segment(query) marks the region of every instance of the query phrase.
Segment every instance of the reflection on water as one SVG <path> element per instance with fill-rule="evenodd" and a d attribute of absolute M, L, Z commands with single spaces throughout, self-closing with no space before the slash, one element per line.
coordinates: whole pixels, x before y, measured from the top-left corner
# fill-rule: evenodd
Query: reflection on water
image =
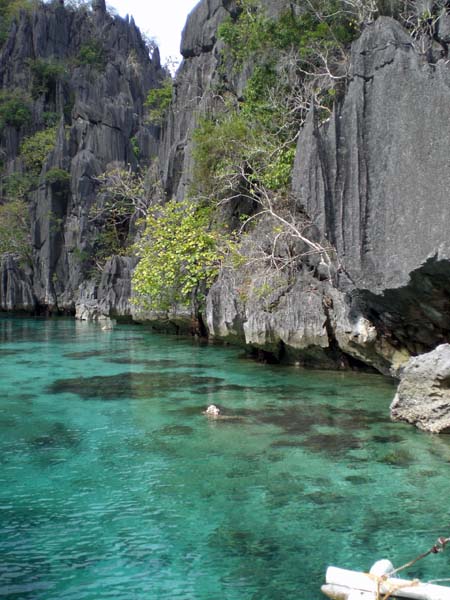
<path fill-rule="evenodd" d="M 0 598 L 11 600 L 98 600 L 103 598 L 149 600 L 195 599 L 206 600 L 318 600 L 327 564 L 366 570 L 376 558 L 389 557 L 398 565 L 430 546 L 438 535 L 449 534 L 450 438 L 429 436 L 386 419 L 394 388 L 391 382 L 373 375 L 311 372 L 242 361 L 237 350 L 193 344 L 189 340 L 155 335 L 137 326 L 119 326 L 105 333 L 98 325 L 71 321 L 1 318 L 0 323 Z M 448 576 L 448 556 L 429 556 L 413 573 L 426 578 Z M 201 412 L 213 402 L 228 419 L 209 420 Z"/>

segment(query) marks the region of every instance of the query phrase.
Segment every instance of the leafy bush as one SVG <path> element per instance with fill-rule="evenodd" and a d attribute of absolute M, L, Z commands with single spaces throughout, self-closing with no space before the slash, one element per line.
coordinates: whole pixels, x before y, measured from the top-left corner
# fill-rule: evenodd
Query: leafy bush
<path fill-rule="evenodd" d="M 171 78 L 167 78 L 162 83 L 161 87 L 150 90 L 144 105 L 148 112 L 147 122 L 156 125 L 162 125 L 167 114 L 168 109 L 172 100 L 173 82 Z"/>
<path fill-rule="evenodd" d="M 81 46 L 78 54 L 77 61 L 79 65 L 90 66 L 100 70 L 106 66 L 106 58 L 105 51 L 102 45 L 98 42 L 94 40 L 89 41 L 91 42 L 86 43 Z"/>
<path fill-rule="evenodd" d="M 4 196 L 9 200 L 23 200 L 28 192 L 33 183 L 32 178 L 29 174 L 15 172 L 8 176 L 4 177 L 3 190 Z"/>
<path fill-rule="evenodd" d="M 18 91 L 10 92 L 4 91 L 0 93 L 0 131 L 7 125 L 19 128 L 31 121 L 31 112 L 27 98 L 22 91 Z"/>
<path fill-rule="evenodd" d="M 229 174 L 233 171 L 239 176 L 235 169 L 245 168 L 245 158 L 249 147 L 254 139 L 255 131 L 251 131 L 248 124 L 240 114 L 232 110 L 215 117 L 202 119 L 193 134 L 194 146 L 193 156 L 194 160 L 194 182 L 191 190 L 194 194 L 209 195 L 214 200 L 220 200 L 222 196 L 222 187 Z"/>
<path fill-rule="evenodd" d="M 164 205 L 154 208 L 146 218 L 144 235 L 136 245 L 136 252 L 141 259 L 134 273 L 132 282 L 137 304 L 147 309 L 166 310 L 179 304 L 188 305 L 196 291 L 198 299 L 200 289 L 211 285 L 217 275 L 224 248 L 225 239 L 220 232 L 211 228 L 211 209 L 197 206 L 188 200 L 181 202 L 173 200 Z"/>
<path fill-rule="evenodd" d="M 44 123 L 47 128 L 57 125 L 60 118 L 60 116 L 58 113 L 51 111 L 44 111 L 42 115 L 42 118 Z"/>
<path fill-rule="evenodd" d="M 134 154 L 137 160 L 139 160 L 140 154 L 140 148 L 138 139 L 136 136 L 132 136 L 130 139 L 130 143 Z"/>
<path fill-rule="evenodd" d="M 32 86 L 32 95 L 34 99 L 44 94 L 48 96 L 55 93 L 57 83 L 65 77 L 67 73 L 67 69 L 65 65 L 59 61 L 46 59 L 37 59 L 29 62 L 29 64 L 33 79 Z"/>
<path fill-rule="evenodd" d="M 67 186 L 71 179 L 70 173 L 65 170 L 58 168 L 52 168 L 47 171 L 45 175 L 45 179 L 46 183 L 51 184 L 58 184 L 61 186 Z"/>
<path fill-rule="evenodd" d="M 19 14 L 20 10 L 31 10 L 37 6 L 38 4 L 37 0 L 0 0 L 0 46 L 4 43 L 7 38 L 11 24 L 14 18 Z"/>
<path fill-rule="evenodd" d="M 21 200 L 15 200 L 0 205 L 0 255 L 10 254 L 23 262 L 29 258 L 31 254 L 29 213 L 27 204 Z"/>
<path fill-rule="evenodd" d="M 33 135 L 24 139 L 20 147 L 20 155 L 26 167 L 32 176 L 38 176 L 42 169 L 43 164 L 49 153 L 54 149 L 56 140 L 57 131 L 57 127 L 52 127 L 39 131 Z"/>

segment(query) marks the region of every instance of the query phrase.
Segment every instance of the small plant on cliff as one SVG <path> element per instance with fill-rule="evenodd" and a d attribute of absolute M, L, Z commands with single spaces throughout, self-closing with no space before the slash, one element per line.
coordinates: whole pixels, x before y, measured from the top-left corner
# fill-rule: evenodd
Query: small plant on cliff
<path fill-rule="evenodd" d="M 163 123 L 172 99 L 173 86 L 173 82 L 171 78 L 167 78 L 163 82 L 161 86 L 150 90 L 144 105 L 148 111 L 147 122 L 150 124 L 161 126 Z"/>
<path fill-rule="evenodd" d="M 133 287 L 136 303 L 143 308 L 166 311 L 179 305 L 190 305 L 193 300 L 201 301 L 205 290 L 215 281 L 226 246 L 226 237 L 211 225 L 211 209 L 199 206 L 188 200 L 181 202 L 172 200 L 164 205 L 152 208 L 145 220 L 145 232 L 135 247 L 140 260 L 133 277 Z"/>
<path fill-rule="evenodd" d="M 103 69 L 106 64 L 106 55 L 105 50 L 99 42 L 95 40 L 90 40 L 92 41 L 86 43 L 81 46 L 78 54 L 77 61 L 79 65 L 86 66 L 91 66 L 99 70 Z"/>
<path fill-rule="evenodd" d="M 48 170 L 45 174 L 45 182 L 51 185 L 57 185 L 63 188 L 67 188 L 70 182 L 71 177 L 69 172 L 63 169 L 57 168 L 53 168 Z"/>
<path fill-rule="evenodd" d="M 29 102 L 23 91 L 15 91 L 11 92 L 3 91 L 0 94 L 0 132 L 6 126 L 11 126 L 17 128 L 17 129 L 27 124 L 31 121 L 31 112 Z"/>
<path fill-rule="evenodd" d="M 31 254 L 29 212 L 28 207 L 24 201 L 20 200 L 14 200 L 0 205 L 0 256 L 5 255 L 12 255 L 22 263 L 26 262 L 29 258 Z"/>
<path fill-rule="evenodd" d="M 38 0 L 0 0 L 0 46 L 6 41 L 13 19 L 17 17 L 21 10 L 31 10 L 39 5 Z"/>
<path fill-rule="evenodd" d="M 56 141 L 57 129 L 56 127 L 52 127 L 39 131 L 27 138 L 25 138 L 20 147 L 20 155 L 24 163 L 30 174 L 36 177 L 40 174 L 44 162 L 50 152 L 54 149 Z"/>
<path fill-rule="evenodd" d="M 58 82 L 63 80 L 67 73 L 67 68 L 65 64 L 59 61 L 46 59 L 37 59 L 29 62 L 29 64 L 33 79 L 32 86 L 32 95 L 35 99 L 42 95 L 50 96 L 55 94 Z"/>
<path fill-rule="evenodd" d="M 2 183 L 3 183 L 3 187 L 2 191 L 4 196 L 8 201 L 17 200 L 24 200 L 33 183 L 33 178 L 29 174 L 25 173 L 15 172 L 4 177 Z"/>

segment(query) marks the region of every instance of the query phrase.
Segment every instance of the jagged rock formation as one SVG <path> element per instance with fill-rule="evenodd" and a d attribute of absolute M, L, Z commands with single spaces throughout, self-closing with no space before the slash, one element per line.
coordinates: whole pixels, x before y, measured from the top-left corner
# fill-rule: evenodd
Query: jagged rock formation
<path fill-rule="evenodd" d="M 389 18 L 380 18 L 364 32 L 352 49 L 352 78 L 343 101 L 337 104 L 330 122 L 320 127 L 311 119 L 299 141 L 294 186 L 299 199 L 322 232 L 336 248 L 345 273 L 340 282 L 341 288 L 351 290 L 354 300 L 373 323 L 381 336 L 389 337 L 391 344 L 412 354 L 423 352 L 448 339 L 450 331 L 448 311 L 450 298 L 448 285 L 450 241 L 446 224 L 450 215 L 447 197 L 450 176 L 445 166 L 445 141 L 450 133 L 450 70 L 444 60 L 432 65 L 422 62 L 412 44 L 410 38 L 398 23 Z"/>
<path fill-rule="evenodd" d="M 353 44 L 351 78 L 344 96 L 337 104 L 330 121 L 320 125 L 312 113 L 299 139 L 293 186 L 297 200 L 318 227 L 323 240 L 328 240 L 337 250 L 337 273 L 334 283 L 323 281 L 314 265 L 308 264 L 310 274 L 300 273 L 296 281 L 277 292 L 281 302 L 270 299 L 268 311 L 252 295 L 242 304 L 230 283 L 237 275 L 223 274 L 211 291 L 208 303 L 208 323 L 212 334 L 223 339 L 236 339 L 309 364 L 311 354 L 316 365 L 328 366 L 330 357 L 337 366 L 352 357 L 385 373 L 395 374 L 409 356 L 428 350 L 449 338 L 449 237 L 446 224 L 450 215 L 447 199 L 449 174 L 445 166 L 445 144 L 449 132 L 450 69 L 444 60 L 433 65 L 424 62 L 415 50 L 408 35 L 397 22 L 389 18 L 380 18 Z M 254 273 L 251 278 L 253 286 L 259 277 Z"/>
<path fill-rule="evenodd" d="M 192 180 L 192 133 L 200 115 L 204 114 L 213 101 L 211 91 L 218 78 L 218 68 L 220 57 L 220 45 L 216 38 L 218 25 L 229 13 L 232 8 L 233 2 L 229 0 L 207 0 L 199 3 L 189 16 L 182 35 L 181 52 L 184 58 L 176 75 L 173 99 L 169 112 L 159 155 L 162 172 L 163 185 L 169 197 L 173 196 L 181 199 L 187 194 Z"/>
<path fill-rule="evenodd" d="M 116 281 L 119 261 L 109 263 L 99 285 L 89 280 L 92 267 L 86 259 L 90 253 L 97 233 L 89 218 L 89 211 L 97 193 L 95 178 L 109 166 L 114 164 L 137 166 L 133 143 L 138 143 L 141 163 L 146 164 L 158 153 L 159 130 L 143 125 L 143 104 L 150 89 L 158 85 L 166 75 L 160 64 L 158 49 L 151 55 L 133 21 L 111 16 L 106 10 L 105 1 L 93 2 L 92 10 L 82 8 L 75 10 L 64 6 L 62 2 L 43 5 L 32 11 L 22 11 L 0 53 L 0 88 L 10 90 L 17 90 L 32 97 L 32 121 L 19 129 L 9 126 L 4 129 L 0 141 L 6 159 L 4 171 L 8 174 L 22 170 L 18 157 L 21 139 L 44 127 L 46 114 L 59 115 L 59 130 L 56 146 L 44 165 L 36 191 L 31 194 L 33 264 L 31 273 L 21 278 L 11 260 L 4 262 L 0 275 L 3 285 L 0 294 L 0 309 L 14 309 L 75 312 L 75 305 L 80 303 L 79 287 L 83 284 L 84 299 L 92 303 L 101 302 L 103 312 L 126 310 L 128 296 L 117 301 L 112 288 L 104 289 L 103 280 Z M 61 74 L 43 90 L 35 85 L 33 64 L 57 64 Z M 70 173 L 69 182 L 46 182 L 45 174 L 54 167 Z M 22 285 L 13 284 L 19 278 Z"/>
<path fill-rule="evenodd" d="M 435 433 L 450 432 L 450 345 L 442 344 L 433 351 L 411 359 L 406 364 L 402 370 L 401 381 L 391 407 L 391 417 L 397 421 L 405 421 L 415 425 L 421 429 Z"/>

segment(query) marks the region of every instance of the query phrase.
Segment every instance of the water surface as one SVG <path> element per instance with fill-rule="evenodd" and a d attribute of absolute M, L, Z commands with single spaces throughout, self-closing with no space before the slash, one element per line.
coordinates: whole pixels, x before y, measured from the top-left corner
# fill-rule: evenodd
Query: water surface
<path fill-rule="evenodd" d="M 420 433 L 408 426 L 388 422 L 388 408 L 395 390 L 392 382 L 375 375 L 309 372 L 293 368 L 268 366 L 242 359 L 238 349 L 202 345 L 170 336 L 159 336 L 139 326 L 123 325 L 105 333 L 98 325 L 65 320 L 0 318 L 0 598 L 11 600 L 145 600 L 318 600 L 327 564 L 367 570 L 375 559 L 388 556 L 397 566 L 429 548 L 439 535 L 450 535 L 450 439 Z M 424 559 L 411 574 L 426 579 L 450 576 L 449 553 Z M 208 420 L 201 412 L 210 403 L 218 404 L 230 419 Z"/>

